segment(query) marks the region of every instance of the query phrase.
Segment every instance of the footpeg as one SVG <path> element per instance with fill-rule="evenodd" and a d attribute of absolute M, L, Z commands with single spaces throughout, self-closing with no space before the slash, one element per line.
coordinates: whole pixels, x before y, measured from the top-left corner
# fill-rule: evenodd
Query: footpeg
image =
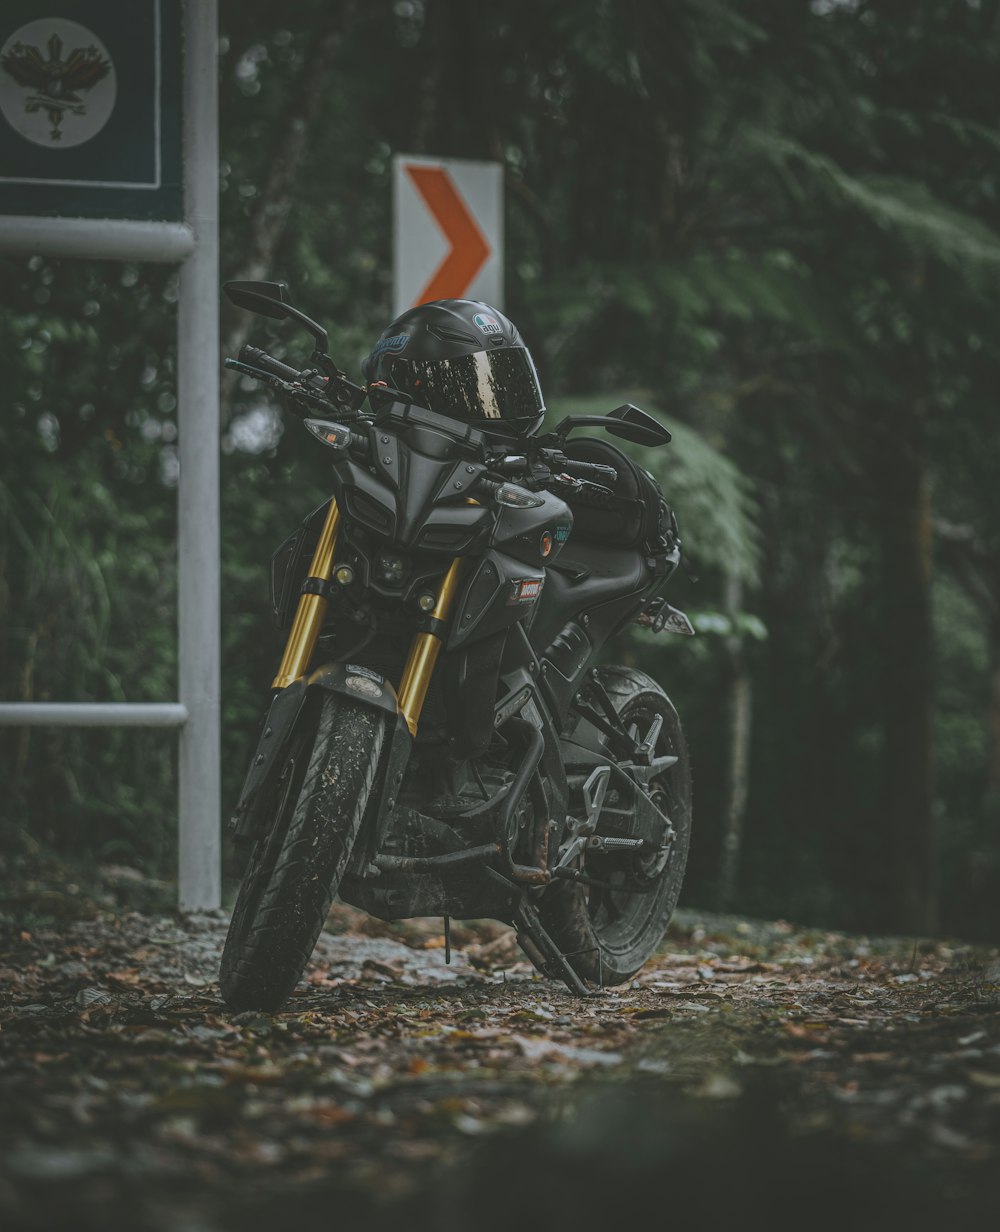
<path fill-rule="evenodd" d="M 649 845 L 645 839 L 640 839 L 620 837 L 609 837 L 594 835 L 589 838 L 586 845 L 588 850 L 605 852 L 630 851 L 639 851 L 644 849 Z"/>
<path fill-rule="evenodd" d="M 663 631 L 689 636 L 696 636 L 696 631 L 685 613 L 673 607 L 662 598 L 654 598 L 649 601 L 635 619 L 635 623 L 648 628 L 655 633 Z"/>

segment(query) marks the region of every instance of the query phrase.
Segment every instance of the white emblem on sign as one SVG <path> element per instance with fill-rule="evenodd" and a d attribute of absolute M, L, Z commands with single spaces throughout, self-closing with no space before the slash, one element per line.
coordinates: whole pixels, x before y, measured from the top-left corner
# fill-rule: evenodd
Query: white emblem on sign
<path fill-rule="evenodd" d="M 0 51 L 0 112 L 17 133 L 35 144 L 54 149 L 74 147 L 94 138 L 104 127 L 113 111 L 118 91 L 113 63 L 105 45 L 83 25 L 64 19 L 46 18 L 27 23 L 11 35 Z"/>
<path fill-rule="evenodd" d="M 382 690 L 380 686 L 373 681 L 365 677 L 350 675 L 345 678 L 345 683 L 346 687 L 359 694 L 371 698 L 377 698 L 381 696 Z"/>

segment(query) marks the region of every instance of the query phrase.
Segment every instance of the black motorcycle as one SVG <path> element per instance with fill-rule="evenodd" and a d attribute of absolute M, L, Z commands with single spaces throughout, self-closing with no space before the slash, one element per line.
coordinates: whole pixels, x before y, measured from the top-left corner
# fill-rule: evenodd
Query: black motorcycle
<path fill-rule="evenodd" d="M 597 662 L 608 639 L 632 621 L 672 632 L 693 633 L 688 618 L 655 595 L 681 560 L 676 520 L 651 476 L 603 438 L 568 438 L 578 428 L 592 428 L 648 447 L 666 444 L 671 436 L 654 418 L 628 404 L 604 416 L 568 416 L 547 434 L 506 438 L 500 424 L 474 424 L 419 404 L 420 378 L 406 391 L 383 381 L 354 385 L 327 354 L 326 332 L 289 303 L 282 283 L 228 283 L 225 292 L 240 307 L 305 326 L 317 342 L 309 370 L 299 371 L 249 345 L 226 365 L 270 385 L 331 456 L 333 493 L 273 555 L 270 578 L 272 616 L 289 633 L 268 709 L 232 822 L 233 832 L 251 848 L 220 965 L 221 994 L 232 1009 L 278 1009 L 289 996 L 309 959 L 334 895 L 384 920 L 439 914 L 448 919 L 493 917 L 516 927 L 520 945 L 537 969 L 581 994 L 632 978 L 660 942 L 677 901 L 686 863 L 691 823 L 691 777 L 687 750 L 675 709 L 658 682 L 636 669 Z M 472 378 L 481 382 L 500 315 L 480 312 L 472 319 L 485 338 Z M 404 347 L 402 335 L 389 336 L 381 350 Z"/>

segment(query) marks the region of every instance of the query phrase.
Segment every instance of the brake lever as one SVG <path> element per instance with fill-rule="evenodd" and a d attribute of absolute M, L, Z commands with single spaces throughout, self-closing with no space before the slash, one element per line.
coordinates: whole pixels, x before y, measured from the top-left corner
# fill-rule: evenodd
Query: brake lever
<path fill-rule="evenodd" d="M 304 418 L 320 409 L 327 413 L 332 409 L 325 392 L 297 381 L 295 382 L 286 381 L 276 375 L 234 359 L 227 358 L 223 361 L 225 367 L 257 380 L 284 395 L 291 405 L 287 408 Z M 304 405 L 300 408 L 294 405 L 297 401 Z"/>
<path fill-rule="evenodd" d="M 615 493 L 611 488 L 569 475 L 565 473 L 551 475 L 550 483 L 557 484 L 567 492 L 576 495 L 591 496 L 604 500 L 615 497 Z"/>

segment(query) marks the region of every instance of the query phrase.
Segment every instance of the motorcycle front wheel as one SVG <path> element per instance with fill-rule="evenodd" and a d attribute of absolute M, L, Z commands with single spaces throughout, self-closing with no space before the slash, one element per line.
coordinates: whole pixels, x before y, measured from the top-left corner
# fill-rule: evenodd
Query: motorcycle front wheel
<path fill-rule="evenodd" d="M 337 694 L 324 693 L 313 703 L 319 706 L 318 718 L 310 723 L 308 711 L 287 751 L 275 793 L 272 826 L 254 844 L 238 895 L 221 961 L 220 990 L 229 1009 L 275 1011 L 284 1004 L 306 967 L 348 863 L 373 790 L 384 737 L 382 716 Z"/>
<path fill-rule="evenodd" d="M 548 888 L 538 907 L 547 930 L 581 977 L 601 986 L 621 984 L 636 974 L 661 942 L 677 902 L 685 870 L 690 839 L 692 806 L 692 782 L 688 750 L 676 710 L 658 683 L 644 673 L 626 667 L 604 666 L 595 671 L 627 730 L 633 727 L 644 737 L 657 715 L 663 717 L 655 754 L 676 757 L 677 761 L 649 784 L 654 800 L 673 825 L 673 838 L 668 850 L 659 856 L 631 857 L 631 866 L 622 867 L 622 857 L 586 855 L 583 871 L 591 884 L 559 882 Z M 616 806 L 616 796 L 611 788 L 597 826 L 598 835 L 654 839 L 655 835 L 640 834 L 632 810 Z"/>

